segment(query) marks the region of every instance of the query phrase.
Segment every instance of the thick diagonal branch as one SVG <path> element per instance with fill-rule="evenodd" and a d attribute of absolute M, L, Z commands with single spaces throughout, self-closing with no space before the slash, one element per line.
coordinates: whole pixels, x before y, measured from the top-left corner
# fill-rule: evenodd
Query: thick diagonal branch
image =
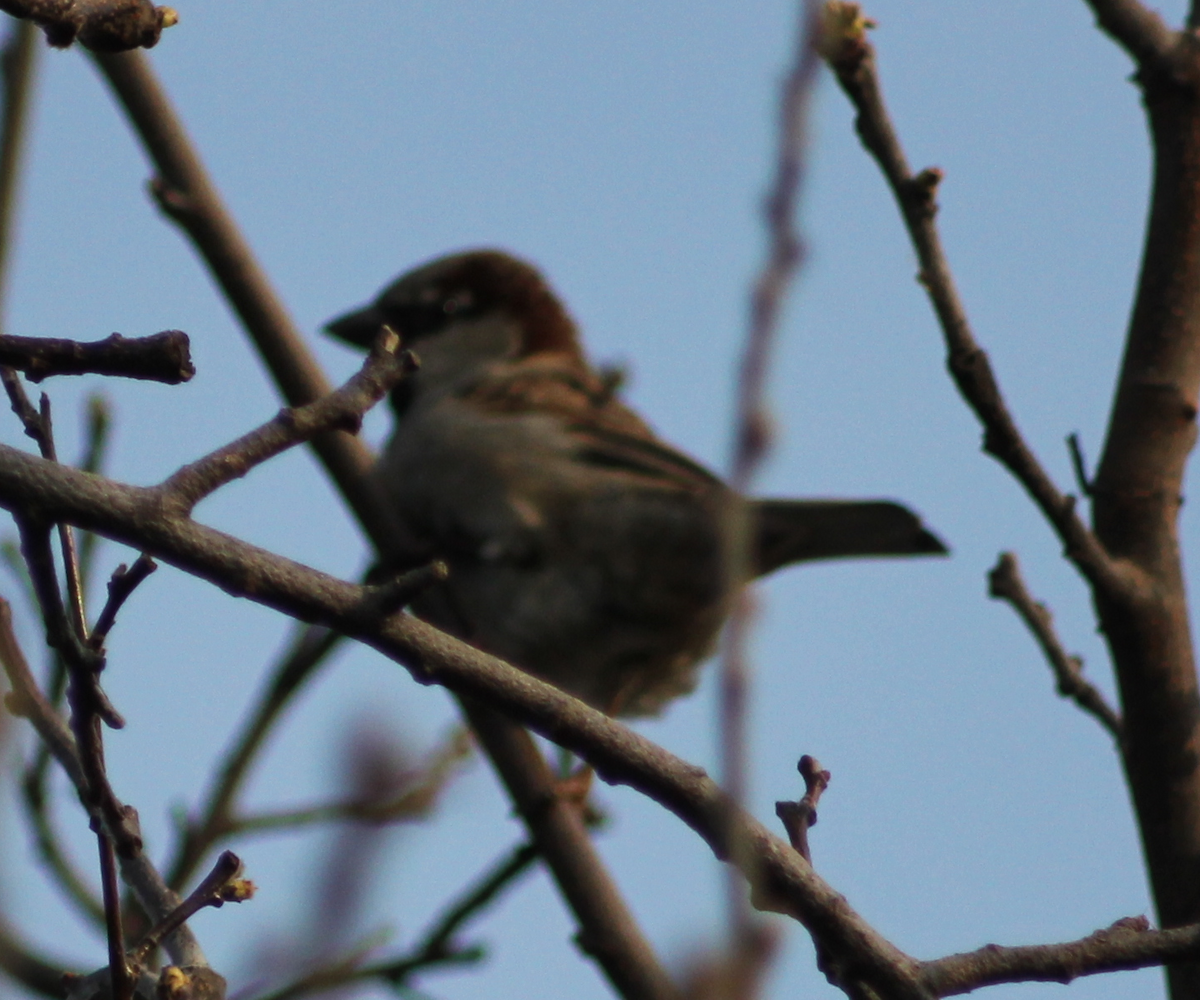
<path fill-rule="evenodd" d="M 117 56 L 97 56 L 98 62 L 160 173 L 155 188 L 161 208 L 185 229 L 252 338 L 286 402 L 302 406 L 327 393 L 330 386 L 218 194 L 171 105 L 146 60 L 136 52 Z M 463 709 L 542 852 L 607 977 L 624 997 L 668 1000 L 677 994 L 674 985 L 649 945 L 602 862 L 574 805 L 557 798 L 553 776 L 528 736 L 486 706 L 463 704 Z M 402 528 L 369 476 L 374 456 L 357 438 L 335 431 L 314 438 L 313 447 L 377 551 L 392 564 L 424 562 L 420 547 Z"/>
<path fill-rule="evenodd" d="M 148 552 L 223 589 L 304 620 L 321 622 L 369 645 L 406 667 L 419 682 L 442 684 L 470 700 L 486 701 L 587 760 L 606 781 L 632 786 L 666 807 L 696 831 L 719 857 L 729 861 L 729 800 L 707 774 L 574 698 L 401 612 L 382 618 L 374 611 L 370 589 L 341 581 L 164 510 L 154 489 L 117 484 L 0 445 L 0 506 L 10 508 L 34 504 L 50 518 L 67 521 Z M 985 948 L 973 957 L 921 963 L 900 952 L 869 926 L 794 850 L 747 814 L 737 812 L 737 837 L 754 859 L 745 865 L 757 906 L 791 915 L 803 923 L 843 971 L 880 996 L 925 1000 L 945 992 L 960 992 L 991 982 L 1045 979 L 1049 968 L 1069 968 L 1073 976 L 1143 966 L 1200 954 L 1200 929 L 1158 932 L 1139 922 L 1123 922 L 1118 929 L 1137 935 L 1111 934 L 1105 939 L 1026 949 Z"/>
<path fill-rule="evenodd" d="M 228 592 L 274 608 L 302 620 L 320 622 L 368 644 L 405 666 L 419 682 L 445 685 L 471 704 L 491 704 L 588 760 L 607 781 L 632 785 L 655 798 L 700 833 L 720 857 L 728 859 L 728 825 L 718 819 L 729 811 L 728 799 L 702 769 L 689 765 L 578 700 L 401 612 L 380 620 L 368 588 L 338 580 L 199 524 L 163 506 L 158 489 L 127 486 L 69 469 L 0 444 L 0 507 L 11 508 L 33 503 L 49 518 L 65 521 L 142 549 L 157 558 L 208 580 Z M 834 953 L 854 956 L 864 980 L 878 983 L 890 997 L 928 1000 L 915 981 L 915 963 L 881 938 L 787 845 L 745 814 L 739 814 L 738 839 L 750 848 L 758 905 L 795 915 Z M 522 810 L 545 812 L 557 804 L 554 797 L 517 802 Z"/>

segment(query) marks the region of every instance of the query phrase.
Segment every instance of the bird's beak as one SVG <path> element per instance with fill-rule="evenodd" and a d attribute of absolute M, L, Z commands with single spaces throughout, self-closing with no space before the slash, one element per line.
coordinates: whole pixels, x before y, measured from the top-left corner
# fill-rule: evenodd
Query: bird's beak
<path fill-rule="evenodd" d="M 345 342 L 367 349 L 373 344 L 386 320 L 381 310 L 376 305 L 369 305 L 329 321 L 325 326 L 325 331 L 332 336 Z"/>

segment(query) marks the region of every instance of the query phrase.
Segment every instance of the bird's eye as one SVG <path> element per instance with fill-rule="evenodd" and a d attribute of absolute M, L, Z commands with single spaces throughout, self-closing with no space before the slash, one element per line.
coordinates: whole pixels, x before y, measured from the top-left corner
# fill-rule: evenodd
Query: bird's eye
<path fill-rule="evenodd" d="M 454 295 L 446 299 L 443 303 L 443 311 L 448 315 L 452 315 L 470 308 L 473 303 L 473 296 L 469 291 L 461 290 Z"/>

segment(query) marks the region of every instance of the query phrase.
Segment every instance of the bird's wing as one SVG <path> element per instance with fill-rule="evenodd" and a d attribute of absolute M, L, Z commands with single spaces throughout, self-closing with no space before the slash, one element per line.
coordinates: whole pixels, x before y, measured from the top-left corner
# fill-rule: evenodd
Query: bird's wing
<path fill-rule="evenodd" d="M 659 440 L 649 426 L 617 397 L 614 384 L 571 356 L 548 354 L 537 359 L 527 358 L 504 373 L 493 372 L 466 390 L 472 402 L 490 413 L 539 414 L 556 418 L 573 443 L 577 462 L 634 477 L 645 484 L 704 492 L 724 489 L 719 479 L 702 466 Z"/>

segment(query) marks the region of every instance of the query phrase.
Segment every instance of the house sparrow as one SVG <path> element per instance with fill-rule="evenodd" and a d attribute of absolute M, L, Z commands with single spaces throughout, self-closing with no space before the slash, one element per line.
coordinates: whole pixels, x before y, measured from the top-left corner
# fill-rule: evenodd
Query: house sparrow
<path fill-rule="evenodd" d="M 395 280 L 370 305 L 328 323 L 332 336 L 368 347 L 384 323 L 395 329 L 420 360 L 420 369 L 394 390 L 395 429 L 375 469 L 407 528 L 450 566 L 448 578 L 424 591 L 411 605 L 418 616 L 612 714 L 650 715 L 695 686 L 697 666 L 711 651 L 728 608 L 721 537 L 733 506 L 745 502 L 709 471 L 665 443 L 617 397 L 613 379 L 598 372 L 585 357 L 573 319 L 534 267 L 498 250 L 475 250 L 433 260 Z M 750 500 L 752 572 L 760 576 L 792 562 L 852 556 L 941 554 L 948 551 L 908 509 L 888 501 Z"/>

